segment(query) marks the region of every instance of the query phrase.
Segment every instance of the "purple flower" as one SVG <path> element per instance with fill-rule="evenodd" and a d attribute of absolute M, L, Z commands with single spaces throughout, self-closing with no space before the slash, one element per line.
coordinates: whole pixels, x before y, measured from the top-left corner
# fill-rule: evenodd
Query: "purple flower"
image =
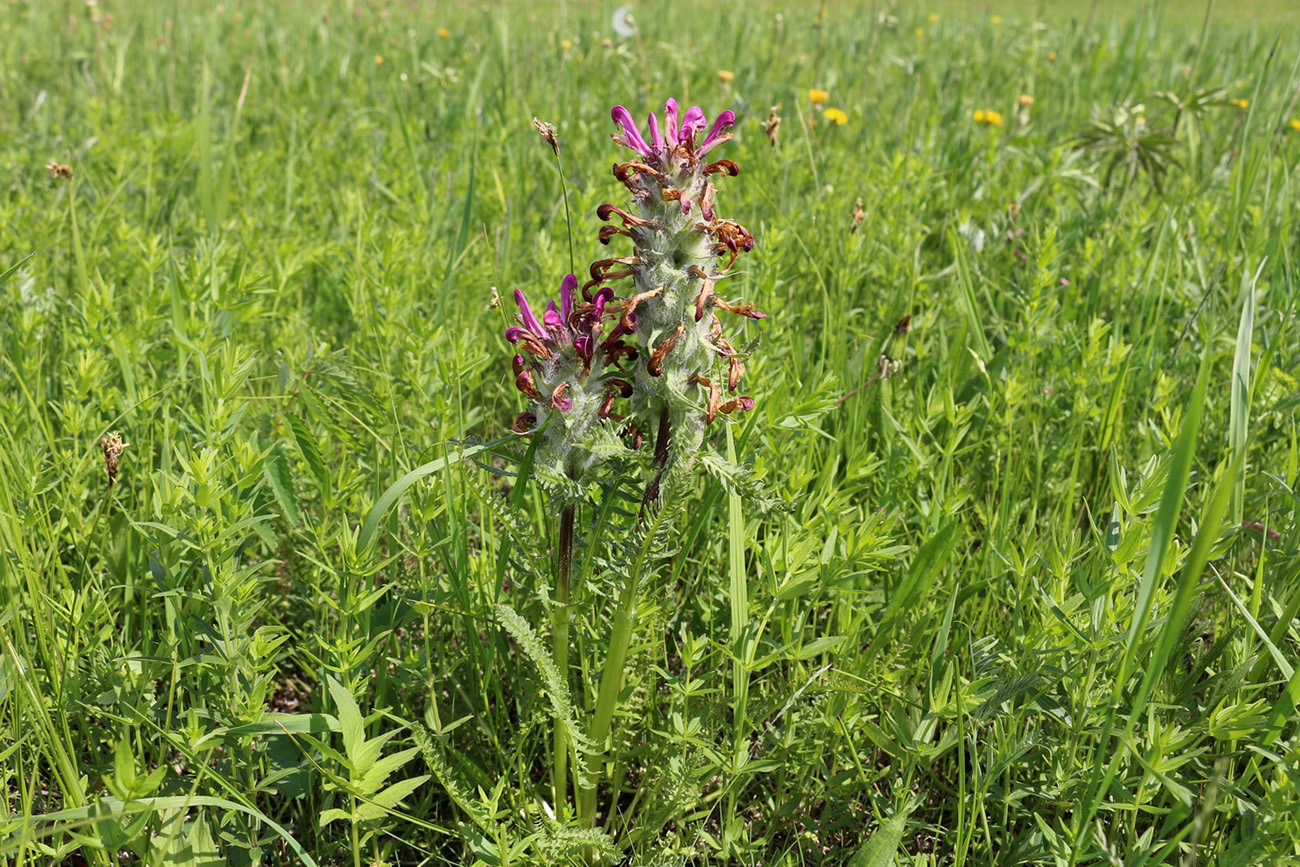
<path fill-rule="evenodd" d="M 522 290 L 515 289 L 514 298 L 519 308 L 518 319 L 520 324 L 506 329 L 505 336 L 511 343 L 520 344 L 532 355 L 550 358 L 571 348 L 589 344 L 594 333 L 599 332 L 605 302 L 612 296 L 612 290 L 606 289 L 610 294 L 602 299 L 598 308 L 594 303 L 582 302 L 580 309 L 575 310 L 574 293 L 577 288 L 577 278 L 570 274 L 565 277 L 560 289 L 560 305 L 549 300 L 540 322 Z M 583 357 L 590 360 L 590 352 Z"/>
<path fill-rule="evenodd" d="M 678 147 L 685 147 L 689 159 L 701 157 L 732 137 L 727 130 L 735 124 L 735 114 L 728 109 L 719 114 L 703 141 L 697 143 L 696 139 L 707 126 L 703 111 L 697 106 L 692 106 L 681 116 L 679 125 L 678 105 L 675 99 L 669 98 L 665 104 L 664 115 L 666 122 L 662 131 L 657 117 L 653 112 L 647 117 L 647 127 L 650 132 L 650 142 L 645 140 L 628 110 L 621 105 L 613 107 L 611 117 L 622 129 L 613 135 L 613 140 L 645 157 L 650 164 L 659 168 L 668 168 Z"/>

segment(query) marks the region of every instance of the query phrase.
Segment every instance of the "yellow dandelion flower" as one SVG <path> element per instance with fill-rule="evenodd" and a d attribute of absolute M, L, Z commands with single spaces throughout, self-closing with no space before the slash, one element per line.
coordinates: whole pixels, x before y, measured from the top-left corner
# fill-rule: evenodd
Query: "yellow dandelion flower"
<path fill-rule="evenodd" d="M 1235 99 L 1231 100 L 1231 104 L 1243 110 L 1247 109 L 1249 107 L 1250 103 L 1248 99 Z"/>
<path fill-rule="evenodd" d="M 1289 122 L 1289 126 L 1293 131 L 1300 132 L 1300 118 L 1292 118 Z"/>
<path fill-rule="evenodd" d="M 735 77 L 735 73 L 729 70 L 722 69 L 717 71 L 717 78 L 724 83 L 729 83 L 733 81 Z"/>
<path fill-rule="evenodd" d="M 1020 108 L 1031 108 L 1034 104 L 1034 99 L 1032 95 L 1026 94 L 1022 94 L 1017 101 Z"/>
<path fill-rule="evenodd" d="M 936 13 L 929 13 L 928 19 L 930 23 L 936 23 L 940 16 Z"/>
<path fill-rule="evenodd" d="M 847 115 L 843 110 L 836 108 L 831 108 L 824 111 L 824 116 L 827 121 L 840 125 L 847 123 L 848 119 Z"/>
<path fill-rule="evenodd" d="M 1003 123 L 1003 116 L 995 110 L 980 109 L 974 111 L 972 118 L 974 122 L 994 126 L 1001 126 Z"/>
<path fill-rule="evenodd" d="M 1048 52 L 1047 58 L 1049 62 L 1055 62 L 1057 59 L 1057 52 Z"/>
<path fill-rule="evenodd" d="M 809 91 L 808 97 L 811 102 L 815 104 L 821 104 L 825 102 L 829 99 L 829 94 L 827 91 L 819 89 L 813 89 Z"/>
<path fill-rule="evenodd" d="M 374 63 L 377 65 L 382 65 L 384 61 L 383 56 L 377 54 L 374 58 Z"/>
<path fill-rule="evenodd" d="M 448 38 L 450 34 L 446 28 L 439 28 L 438 33 L 439 38 Z"/>
<path fill-rule="evenodd" d="M 562 50 L 566 52 L 572 49 L 573 45 L 572 40 L 565 39 L 560 42 Z"/>
<path fill-rule="evenodd" d="M 986 113 L 982 108 L 974 111 L 972 118 L 975 123 L 985 123 Z"/>
<path fill-rule="evenodd" d="M 993 25 L 1001 25 L 1003 22 L 1003 18 L 998 15 L 993 15 L 990 20 Z"/>

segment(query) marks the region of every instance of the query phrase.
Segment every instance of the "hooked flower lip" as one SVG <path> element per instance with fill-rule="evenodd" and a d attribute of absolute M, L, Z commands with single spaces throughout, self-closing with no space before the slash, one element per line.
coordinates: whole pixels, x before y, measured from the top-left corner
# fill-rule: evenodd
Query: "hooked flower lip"
<path fill-rule="evenodd" d="M 679 120 L 679 108 L 675 99 L 669 97 L 664 108 L 665 125 L 662 130 L 657 116 L 652 111 L 646 119 L 651 141 L 646 141 L 628 109 L 619 104 L 611 110 L 611 118 L 622 130 L 613 135 L 614 141 L 642 155 L 653 164 L 663 167 L 668 166 L 675 151 L 684 145 L 688 154 L 698 158 L 731 138 L 731 134 L 726 131 L 735 124 L 735 113 L 726 109 L 717 116 L 704 139 L 697 143 L 695 138 L 707 127 L 705 115 L 698 106 L 689 107 Z"/>

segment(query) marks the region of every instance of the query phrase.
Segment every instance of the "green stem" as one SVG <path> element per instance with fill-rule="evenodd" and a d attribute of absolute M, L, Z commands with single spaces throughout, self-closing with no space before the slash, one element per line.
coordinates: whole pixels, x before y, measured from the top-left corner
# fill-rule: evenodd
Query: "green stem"
<path fill-rule="evenodd" d="M 659 499 L 661 485 L 668 458 L 671 432 L 669 412 L 665 407 L 661 415 L 655 450 L 656 473 L 648 484 L 642 501 L 641 520 L 649 526 L 643 527 L 643 536 L 614 614 L 608 653 L 602 670 L 596 706 L 589 730 L 589 736 L 597 752 L 596 763 L 587 779 L 580 786 L 577 812 L 585 825 L 594 827 L 596 791 L 604 758 L 604 748 L 611 731 L 613 717 L 623 682 L 623 675 L 636 617 L 636 603 L 639 595 L 640 579 L 651 549 L 660 512 L 651 513 L 649 507 Z"/>
<path fill-rule="evenodd" d="M 358 822 L 356 818 L 357 807 L 355 794 L 350 794 L 349 797 L 352 815 L 351 826 L 351 842 L 352 846 L 354 867 L 361 867 L 361 854 L 359 846 L 359 837 Z"/>
<path fill-rule="evenodd" d="M 639 555 L 637 566 L 629 576 L 620 597 L 613 621 L 608 654 L 602 672 L 597 702 L 590 729 L 591 739 L 596 746 L 599 761 L 590 778 L 584 782 L 579 794 L 579 816 L 587 826 L 594 826 L 596 790 L 599 779 L 599 765 L 603 763 L 604 745 L 610 734 L 613 716 L 622 687 L 622 677 L 634 626 L 639 586 L 639 575 L 642 559 Z"/>
<path fill-rule="evenodd" d="M 569 675 L 569 606 L 571 591 L 575 513 L 576 505 L 567 505 L 562 512 L 559 530 L 556 599 L 553 608 L 553 654 L 555 663 L 561 675 L 567 682 Z M 552 785 L 554 810 L 557 818 L 561 820 L 566 812 L 568 743 L 562 726 L 557 722 L 554 729 L 552 761 Z"/>

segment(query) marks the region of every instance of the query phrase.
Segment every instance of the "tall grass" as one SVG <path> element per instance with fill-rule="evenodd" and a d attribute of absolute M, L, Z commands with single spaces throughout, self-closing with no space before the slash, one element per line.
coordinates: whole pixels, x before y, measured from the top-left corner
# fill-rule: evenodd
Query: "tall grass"
<path fill-rule="evenodd" d="M 984 8 L 875 4 L 638 5 L 638 37 L 616 37 L 606 4 L 310 4 L 0 3 L 0 366 L 0 847 L 11 864 L 737 863 L 744 864 L 1300 864 L 1300 501 L 1300 331 L 1293 214 L 1300 149 L 1296 29 L 1285 7 L 1265 24 L 1241 4 Z M 643 113 L 669 97 L 738 115 L 726 207 L 760 239 L 734 289 L 772 315 L 755 329 L 748 378 L 756 412 L 710 430 L 789 507 L 765 512 L 701 475 L 671 529 L 672 555 L 630 578 L 636 542 L 610 533 L 637 509 L 640 491 L 608 484 L 580 509 L 567 622 L 572 651 L 549 671 L 556 520 L 508 428 L 517 408 L 495 292 L 549 287 L 596 255 L 597 205 L 617 199 L 609 105 Z M 601 736 L 590 828 L 556 803 L 554 719 Z M 634 617 L 623 678 L 601 702 L 601 670 L 617 615 Z M 99 445 L 114 430 L 129 443 L 110 486 Z M 530 123 L 534 115 L 559 127 L 563 175 Z M 782 121 L 775 146 L 761 128 L 774 104 Z"/>

